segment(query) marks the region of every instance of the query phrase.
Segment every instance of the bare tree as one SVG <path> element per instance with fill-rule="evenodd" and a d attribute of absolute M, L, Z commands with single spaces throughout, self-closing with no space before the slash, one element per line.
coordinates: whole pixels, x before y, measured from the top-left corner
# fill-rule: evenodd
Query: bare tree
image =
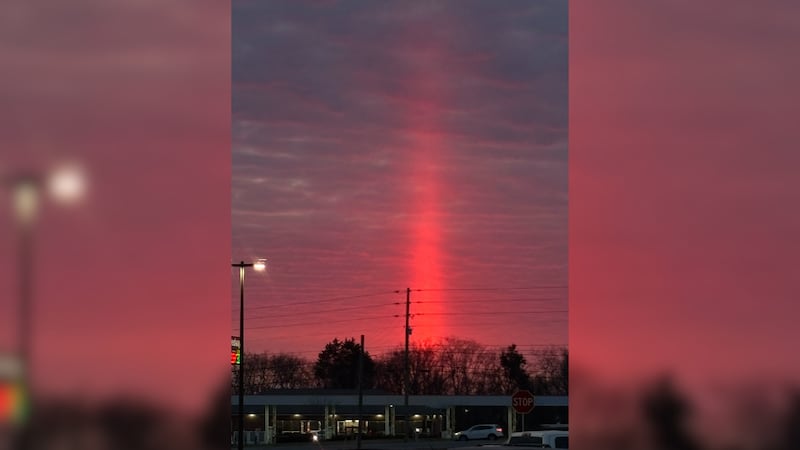
<path fill-rule="evenodd" d="M 445 389 L 445 378 L 442 370 L 438 363 L 438 355 L 434 344 L 430 342 L 415 345 L 410 352 L 410 392 L 413 394 L 437 394 L 441 392 Z"/>
<path fill-rule="evenodd" d="M 529 373 L 526 359 L 513 344 L 498 353 L 475 341 L 448 337 L 440 340 L 412 344 L 409 350 L 409 393 L 417 395 L 453 394 L 458 395 L 485 394 L 507 394 L 518 388 L 528 387 L 538 395 L 565 395 L 568 390 L 568 354 L 565 348 L 553 348 L 545 350 L 535 357 L 534 373 Z M 359 345 L 352 339 L 341 341 L 335 339 L 327 345 L 315 362 L 287 353 L 271 354 L 265 353 L 244 355 L 245 373 L 245 392 L 252 395 L 269 389 L 293 389 L 317 387 L 345 387 L 352 386 Z M 404 379 L 405 355 L 403 347 L 397 347 L 372 360 L 368 353 L 366 364 L 367 384 L 394 393 L 401 393 Z M 231 385 L 234 394 L 238 392 L 238 374 L 235 367 L 231 374 Z"/>
<path fill-rule="evenodd" d="M 278 389 L 294 389 L 311 387 L 313 384 L 313 377 L 311 363 L 301 357 L 284 353 L 270 356 L 268 363 L 268 367 L 271 374 L 271 380 L 270 387 Z"/>
<path fill-rule="evenodd" d="M 478 360 L 474 372 L 476 380 L 476 387 L 475 394 L 494 395 L 505 393 L 504 386 L 504 382 L 502 376 L 503 370 L 500 364 L 499 354 L 495 351 L 484 349 L 481 356 Z"/>
<path fill-rule="evenodd" d="M 375 387 L 393 393 L 398 394 L 402 393 L 402 389 L 404 378 L 404 350 L 400 348 L 391 351 L 379 357 L 376 361 Z"/>
<path fill-rule="evenodd" d="M 532 387 L 536 395 L 568 395 L 568 350 L 565 348 L 549 348 L 538 353 L 536 357 L 535 372 L 533 378 Z"/>
<path fill-rule="evenodd" d="M 497 355 L 475 341 L 458 339 L 454 337 L 446 337 L 439 345 L 439 363 L 445 383 L 445 393 L 457 395 L 484 394 L 496 389 L 498 364 Z"/>
<path fill-rule="evenodd" d="M 269 357 L 267 353 L 253 354 L 243 354 L 244 378 L 244 390 L 245 394 L 256 394 L 267 389 L 271 381 L 271 373 L 269 369 Z M 241 367 L 235 367 L 231 373 L 231 387 L 234 393 L 238 393 L 239 386 L 238 371 Z"/>

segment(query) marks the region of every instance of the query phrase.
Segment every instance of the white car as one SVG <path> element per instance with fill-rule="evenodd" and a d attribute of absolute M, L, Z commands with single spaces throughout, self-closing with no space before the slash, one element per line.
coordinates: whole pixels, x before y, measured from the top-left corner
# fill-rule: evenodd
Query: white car
<path fill-rule="evenodd" d="M 466 430 L 457 432 L 453 436 L 454 439 L 464 441 L 468 440 L 483 439 L 495 440 L 498 438 L 503 436 L 503 429 L 496 424 L 478 424 L 480 425 L 475 425 Z"/>
<path fill-rule="evenodd" d="M 505 446 L 526 447 L 550 448 L 559 449 L 568 449 L 568 431 L 552 430 L 543 430 L 537 431 L 513 432 L 506 442 Z"/>

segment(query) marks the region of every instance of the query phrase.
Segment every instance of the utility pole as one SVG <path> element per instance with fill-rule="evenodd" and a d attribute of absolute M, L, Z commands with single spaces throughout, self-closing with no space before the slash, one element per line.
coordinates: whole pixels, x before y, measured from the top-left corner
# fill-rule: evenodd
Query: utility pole
<path fill-rule="evenodd" d="M 365 353 L 364 346 L 364 337 L 363 333 L 360 337 L 360 346 L 358 366 L 358 424 L 357 445 L 357 449 L 361 450 L 362 432 L 362 427 L 363 387 L 364 354 Z"/>
<path fill-rule="evenodd" d="M 406 431 L 404 434 L 404 442 L 408 442 L 408 435 L 410 434 L 409 409 L 409 382 L 410 374 L 409 351 L 409 339 L 411 332 L 409 325 L 410 313 L 410 295 L 411 289 L 407 287 L 406 294 L 406 303 L 405 326 L 405 338 L 404 391 L 404 418 Z"/>
<path fill-rule="evenodd" d="M 244 312 L 244 289 L 245 267 L 252 266 L 252 264 L 247 264 L 242 261 L 237 265 L 233 265 L 239 267 L 240 299 L 240 362 L 238 376 L 238 424 L 239 428 L 238 441 L 238 450 L 243 450 L 244 446 L 244 369 L 245 365 Z"/>
<path fill-rule="evenodd" d="M 25 211 L 25 203 L 30 204 L 30 215 L 18 212 L 19 218 L 19 239 L 18 262 L 20 270 L 19 277 L 19 313 L 18 342 L 23 372 L 19 375 L 23 394 L 24 421 L 18 431 L 18 450 L 26 450 L 32 448 L 30 426 L 31 407 L 33 403 L 31 386 L 32 372 L 32 330 L 33 322 L 32 318 L 33 304 L 33 258 L 34 254 L 33 241 L 33 231 L 36 208 L 38 207 L 39 186 L 40 180 L 34 176 L 22 178 L 15 194 L 15 198 L 17 211 Z"/>

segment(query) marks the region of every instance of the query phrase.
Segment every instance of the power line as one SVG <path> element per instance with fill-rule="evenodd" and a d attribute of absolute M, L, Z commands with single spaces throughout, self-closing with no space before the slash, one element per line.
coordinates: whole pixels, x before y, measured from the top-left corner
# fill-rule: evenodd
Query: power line
<path fill-rule="evenodd" d="M 559 350 L 563 348 L 568 348 L 568 344 L 564 343 L 516 344 L 513 342 L 502 344 L 477 344 L 486 349 L 501 350 L 505 350 L 512 344 L 516 345 L 516 349 L 521 352 L 526 351 L 537 351 L 541 350 L 545 351 L 554 349 Z M 436 352 L 443 348 L 447 350 L 449 344 L 441 342 L 432 342 L 434 343 L 416 344 L 411 344 L 411 352 L 432 350 Z M 386 343 L 382 345 L 373 345 L 369 347 L 370 351 L 379 350 L 404 351 L 402 342 Z M 395 335 L 395 333 L 385 333 L 379 332 L 371 333 L 373 329 L 367 328 L 363 329 L 359 328 L 359 333 L 370 334 L 379 339 Z M 320 336 L 330 337 L 331 341 L 333 337 L 346 336 L 353 333 L 342 333 L 320 332 L 322 333 L 307 334 L 306 336 Z M 274 338 L 270 336 L 255 336 L 248 339 L 252 341 L 272 340 Z M 355 336 L 345 337 L 348 338 L 355 338 Z M 283 353 L 294 353 L 294 351 Z"/>
<path fill-rule="evenodd" d="M 317 314 L 326 313 L 332 313 L 355 310 L 368 309 L 375 309 L 390 306 L 398 306 L 403 304 L 400 302 L 394 302 L 390 303 L 385 303 L 365 305 L 357 305 L 324 309 L 316 309 L 309 311 L 303 311 L 302 314 L 309 313 Z M 559 298 L 549 298 L 545 299 L 495 299 L 464 301 L 459 301 L 458 304 L 469 303 L 480 303 L 506 301 L 509 302 L 542 302 L 563 300 Z M 302 312 L 295 312 L 293 313 L 245 316 L 247 320 L 252 320 L 278 318 L 288 318 L 295 317 Z M 447 315 L 474 314 L 475 312 L 457 312 L 452 313 L 420 313 L 412 314 L 412 316 L 423 315 Z M 505 312 L 497 311 L 492 311 L 491 314 L 526 314 L 526 311 L 509 311 Z M 420 304 L 451 303 L 443 301 L 418 301 L 410 303 Z M 544 312 L 567 312 L 565 311 L 541 311 Z M 401 317 L 401 315 L 394 315 L 394 317 Z"/>
<path fill-rule="evenodd" d="M 426 300 L 410 302 L 413 304 L 430 304 L 453 303 L 463 304 L 467 303 L 474 304 L 478 303 L 507 302 L 543 302 L 564 300 L 566 299 L 554 297 L 552 298 L 525 298 L 503 299 L 461 300 L 456 302 L 450 301 L 432 301 Z M 384 303 L 365 305 L 357 305 L 331 308 L 327 309 L 315 309 L 312 311 L 304 311 L 303 313 L 331 313 L 369 308 L 371 309 L 389 306 L 396 306 L 403 305 L 403 302 L 392 302 L 390 303 Z M 252 320 L 267 318 L 276 318 L 295 317 L 300 313 L 286 313 L 284 314 L 277 314 L 250 316 L 246 316 L 247 319 Z M 463 313 L 419 313 L 412 315 L 437 315 L 460 314 L 473 314 L 469 312 Z M 499 312 L 493 311 L 492 314 L 524 314 L 527 312 L 521 311 Z M 395 317 L 400 317 L 400 315 L 395 315 Z M 295 305 L 286 305 L 290 307 Z"/>
<path fill-rule="evenodd" d="M 450 328 L 467 327 L 473 328 L 477 327 L 488 326 L 499 327 L 508 326 L 508 321 L 502 321 L 498 322 L 461 322 L 453 324 L 449 324 Z M 425 323 L 415 325 L 416 328 L 439 328 L 442 326 L 439 324 L 423 324 Z M 549 319 L 549 318 L 542 322 L 549 324 L 554 324 L 558 323 L 567 322 L 567 319 Z"/>
<path fill-rule="evenodd" d="M 511 345 L 501 345 L 485 346 L 474 350 L 468 349 L 460 350 L 449 349 L 439 344 L 434 344 L 438 349 L 411 347 L 411 353 L 416 355 L 420 351 L 432 350 L 434 357 L 462 355 L 487 356 L 497 357 Z M 517 346 L 517 351 L 526 356 L 530 357 L 529 363 L 534 364 L 542 357 L 554 355 L 559 356 L 561 351 L 568 350 L 567 344 L 550 343 L 552 344 L 532 344 Z M 372 346 L 365 349 L 376 361 L 393 357 L 393 355 L 403 355 L 404 351 L 402 343 Z M 318 355 L 329 341 L 320 344 L 318 349 L 295 349 L 288 351 L 273 352 L 268 350 L 252 352 L 259 355 L 266 354 L 271 356 L 280 355 L 288 355 L 304 359 L 309 362 L 313 362 L 314 357 Z M 349 337 L 345 332 L 343 339 L 355 339 L 354 335 Z M 259 338 L 252 338 L 249 340 L 259 342 Z"/>
<path fill-rule="evenodd" d="M 519 315 L 534 314 L 557 313 L 565 313 L 569 310 L 547 310 L 541 311 L 491 311 L 485 314 L 490 315 L 510 314 Z M 464 315 L 475 315 L 475 312 L 432 312 L 428 313 L 417 313 L 413 316 L 432 316 L 436 315 L 441 316 Z"/>
<path fill-rule="evenodd" d="M 399 326 L 393 327 L 388 327 L 379 323 L 368 323 L 370 324 L 360 325 L 357 327 L 343 326 L 335 326 L 323 328 L 319 327 L 315 327 L 315 332 L 303 332 L 303 337 L 320 337 L 325 338 L 334 337 L 337 335 L 349 335 L 354 333 L 353 329 L 357 328 L 359 333 L 364 333 L 382 339 L 394 337 L 396 330 L 400 328 Z M 290 339 L 292 336 L 282 335 L 277 336 L 269 335 L 265 336 L 263 335 L 250 338 L 256 340 Z"/>
<path fill-rule="evenodd" d="M 370 297 L 401 293 L 396 289 L 395 291 L 387 291 L 364 294 L 337 297 L 319 300 L 312 300 L 299 302 L 285 303 L 278 303 L 267 305 L 256 306 L 247 308 L 251 310 L 255 309 L 274 308 L 289 307 L 298 305 L 326 303 L 331 302 Z M 554 289 L 567 288 L 568 286 L 555 285 L 551 286 L 508 287 L 470 288 L 449 288 L 427 289 L 412 289 L 413 292 L 464 292 L 495 291 L 522 290 L 549 289 Z M 439 303 L 444 301 L 435 301 Z"/>
<path fill-rule="evenodd" d="M 338 297 L 319 300 L 312 300 L 299 302 L 285 303 L 277 303 L 266 305 L 256 306 L 247 308 L 250 310 L 270 308 L 290 307 L 299 305 L 327 303 L 346 300 L 379 296 L 393 294 L 397 293 L 397 291 L 389 291 L 385 292 Z"/>
<path fill-rule="evenodd" d="M 387 343 L 387 348 L 396 348 L 396 344 L 388 344 L 394 335 L 394 325 L 385 326 L 385 319 L 400 318 L 401 314 L 358 316 L 334 320 L 317 317 L 318 315 L 348 311 L 361 310 L 365 313 L 378 312 L 387 307 L 413 303 L 418 304 L 438 304 L 449 303 L 454 305 L 507 302 L 548 302 L 565 300 L 559 297 L 541 297 L 535 295 L 529 297 L 493 298 L 459 298 L 444 300 L 419 300 L 412 302 L 383 302 L 376 304 L 338 306 L 333 303 L 357 299 L 400 294 L 401 290 L 386 291 L 313 300 L 265 305 L 249 307 L 248 310 L 272 309 L 285 311 L 278 314 L 269 314 L 249 316 L 248 320 L 267 319 L 283 319 L 295 317 L 303 321 L 296 322 L 268 324 L 248 327 L 252 330 L 274 330 L 313 326 L 319 333 L 303 333 L 304 337 L 315 336 L 328 336 L 339 333 L 322 330 L 335 328 L 327 325 L 379 320 L 383 323 L 358 329 L 362 333 L 367 333 Z M 448 323 L 451 332 L 464 327 L 487 326 L 506 326 L 508 321 L 496 322 L 486 322 L 485 318 L 497 315 L 503 316 L 512 315 L 528 316 L 526 320 L 536 323 L 563 323 L 566 319 L 556 319 L 532 316 L 565 313 L 569 310 L 557 310 L 493 311 L 481 316 L 479 322 L 471 322 L 460 319 L 455 323 Z M 515 291 L 543 289 L 567 289 L 566 285 L 539 285 L 541 286 L 507 287 L 443 288 L 437 289 L 406 289 L 407 292 L 454 292 L 469 293 Z M 476 312 L 452 311 L 450 312 L 423 312 L 413 315 L 406 313 L 406 318 L 413 318 L 417 316 L 474 316 Z M 306 305 L 323 305 L 332 304 L 327 308 L 299 311 L 295 314 L 286 309 Z M 251 337 L 255 342 L 277 339 L 286 343 L 286 336 Z M 426 324 L 424 322 L 415 326 L 426 328 L 434 328 L 442 325 Z M 398 323 L 397 328 L 403 328 L 406 334 L 411 326 L 402 327 Z M 344 334 L 355 334 L 350 326 Z M 556 344 L 537 344 L 541 346 L 561 346 Z M 373 353 L 381 347 L 372 346 Z M 317 350 L 302 353 L 317 354 Z M 499 347 L 505 349 L 509 345 L 503 345 Z M 525 347 L 519 345 L 520 352 Z M 307 320 L 301 319 L 311 317 Z"/>
<path fill-rule="evenodd" d="M 467 355 L 479 357 L 488 355 L 497 356 L 506 348 L 492 348 L 484 346 L 478 349 L 472 350 L 468 349 L 464 350 L 449 349 L 433 351 L 434 356 L 438 356 L 445 355 L 450 356 L 459 355 Z M 398 354 L 404 351 L 401 347 L 383 346 L 377 347 L 373 346 L 365 350 L 377 359 L 384 357 L 390 357 L 394 354 Z M 307 354 L 318 354 L 321 350 L 309 350 L 286 352 L 271 352 L 267 351 L 248 353 L 246 355 L 256 355 L 262 357 L 265 355 L 270 358 L 276 356 L 288 356 L 303 359 L 298 355 Z M 526 351 L 525 353 L 541 356 L 542 355 L 547 356 L 552 354 L 552 350 L 561 351 L 566 346 L 555 346 L 551 349 L 543 349 Z M 415 353 L 416 349 L 412 348 L 411 354 Z M 289 366 L 294 362 L 288 362 Z M 356 339 L 353 337 L 346 339 Z"/>
<path fill-rule="evenodd" d="M 411 303 L 428 304 L 445 303 L 454 304 L 475 303 L 498 302 L 538 302 L 551 301 L 568 300 L 564 297 L 554 297 L 534 298 L 528 297 L 526 298 L 511 298 L 505 299 L 501 298 L 481 299 L 464 300 L 460 299 L 446 300 L 422 300 Z"/>
<path fill-rule="evenodd" d="M 303 321 L 305 322 L 293 323 L 288 324 L 284 323 L 273 325 L 265 325 L 261 326 L 249 327 L 250 330 L 257 329 L 268 329 L 285 328 L 297 326 L 308 326 L 313 323 L 310 321 Z M 389 318 L 393 318 L 393 316 L 381 315 L 383 316 L 378 316 L 358 317 L 332 321 L 330 320 L 325 320 L 323 324 L 341 323 L 364 320 L 371 320 Z"/>
<path fill-rule="evenodd" d="M 328 309 L 315 309 L 308 311 L 303 311 L 302 314 L 311 313 L 316 314 L 332 312 L 337 312 L 355 310 L 370 308 L 371 309 L 386 306 L 394 306 L 398 303 L 380 303 L 382 304 L 359 305 L 339 307 Z M 255 316 L 246 316 L 247 319 L 253 320 L 267 318 L 274 318 L 295 317 L 301 313 L 295 312 L 296 313 L 275 314 Z"/>
<path fill-rule="evenodd" d="M 365 326 L 338 328 L 334 326 L 313 333 L 303 332 L 303 338 L 320 338 L 320 348 L 333 337 L 347 336 L 354 337 L 354 328 L 360 333 L 364 333 L 372 336 L 376 343 L 381 342 L 386 344 L 369 346 L 373 349 L 380 348 L 402 348 L 402 341 L 395 340 L 402 325 L 388 326 L 382 326 L 378 323 Z M 287 335 L 262 335 L 256 334 L 249 338 L 253 342 L 268 342 L 281 341 L 283 347 L 289 346 L 294 351 L 298 348 L 291 345 L 292 338 Z M 518 344 L 519 339 L 510 339 L 508 344 L 496 344 L 492 346 L 505 348 L 514 343 L 520 351 L 534 347 L 564 347 L 566 344 L 558 343 L 532 344 L 527 346 Z M 472 323 L 460 322 L 451 328 L 450 333 L 458 333 L 459 329 L 485 325 L 503 327 L 508 322 L 480 322 Z M 565 319 L 549 319 L 545 317 L 530 317 L 531 323 L 561 326 Z M 442 346 L 435 341 L 449 336 L 427 337 L 421 346 L 414 345 L 414 349 L 425 348 L 426 343 L 433 343 L 432 345 Z M 438 324 L 421 324 L 416 327 L 428 330 L 439 328 Z M 371 316 L 359 318 L 361 323 L 367 320 L 372 320 Z M 287 327 L 287 329 L 296 326 L 300 326 L 300 323 Z M 337 323 L 347 323 L 351 320 L 344 320 Z M 252 327 L 262 330 L 269 327 Z M 277 331 L 278 327 L 273 327 L 273 331 Z"/>
<path fill-rule="evenodd" d="M 443 291 L 493 291 L 516 290 L 552 289 L 565 289 L 569 287 L 565 285 L 544 285 L 540 286 L 516 287 L 495 287 L 473 288 L 443 288 L 421 289 L 417 289 L 416 291 L 424 292 Z"/>
<path fill-rule="evenodd" d="M 475 327 L 478 326 L 499 326 L 503 327 L 509 325 L 509 319 L 502 319 L 499 321 L 484 321 L 488 318 L 491 318 L 491 314 L 483 317 L 475 318 L 479 320 L 460 319 L 456 322 L 450 322 L 445 324 L 437 323 L 430 323 L 422 322 L 415 325 L 417 327 L 432 327 L 436 328 L 441 327 L 444 325 L 450 328 L 461 328 L 465 326 Z M 530 322 L 538 325 L 549 324 L 559 322 L 567 322 L 569 318 L 563 317 L 550 317 L 539 315 L 535 315 L 524 319 Z"/>

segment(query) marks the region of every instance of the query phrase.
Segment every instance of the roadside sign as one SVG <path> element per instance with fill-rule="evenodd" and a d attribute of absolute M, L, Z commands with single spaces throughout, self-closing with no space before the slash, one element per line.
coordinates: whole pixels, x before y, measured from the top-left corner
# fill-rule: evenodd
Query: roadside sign
<path fill-rule="evenodd" d="M 237 336 L 231 336 L 231 365 L 240 365 L 241 361 L 241 339 Z"/>
<path fill-rule="evenodd" d="M 0 424 L 13 423 L 18 424 L 23 422 L 26 418 L 27 406 L 27 399 L 24 388 L 20 382 L 9 382 L 4 380 L 0 382 Z"/>
<path fill-rule="evenodd" d="M 15 355 L 0 353 L 0 425 L 13 424 L 21 424 L 26 420 L 28 407 L 28 398 L 25 387 L 24 378 L 24 369 L 22 360 Z"/>
<path fill-rule="evenodd" d="M 528 414 L 534 409 L 535 405 L 534 396 L 530 391 L 526 390 L 519 390 L 513 394 L 511 398 L 512 406 L 517 413 L 524 414 Z"/>

